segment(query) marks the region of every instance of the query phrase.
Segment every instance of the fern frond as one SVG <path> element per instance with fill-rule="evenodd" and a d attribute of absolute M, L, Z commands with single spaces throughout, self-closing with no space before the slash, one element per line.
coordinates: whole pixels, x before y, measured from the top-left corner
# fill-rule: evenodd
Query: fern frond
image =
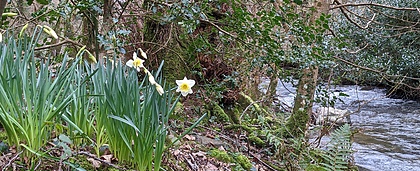
<path fill-rule="evenodd" d="M 346 124 L 345 124 L 334 131 L 331 135 L 331 139 L 327 148 L 325 155 L 321 155 L 324 159 L 324 162 L 320 164 L 325 167 L 326 170 L 338 171 L 341 170 L 349 170 L 349 164 L 351 160 L 352 154 L 353 153 L 351 143 L 351 134 L 350 125 Z"/>

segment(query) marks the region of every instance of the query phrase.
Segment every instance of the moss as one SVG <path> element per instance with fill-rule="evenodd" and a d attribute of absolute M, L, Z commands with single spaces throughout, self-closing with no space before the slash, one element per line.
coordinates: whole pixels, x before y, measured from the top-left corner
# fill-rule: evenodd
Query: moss
<path fill-rule="evenodd" d="M 233 170 L 251 170 L 251 169 L 253 166 L 251 162 L 245 155 L 241 154 L 229 154 L 228 152 L 219 150 L 217 149 L 212 149 L 214 150 L 210 150 L 209 153 L 210 156 L 215 158 L 220 161 L 226 163 L 235 163 L 237 167 L 233 166 Z"/>
<path fill-rule="evenodd" d="M 251 162 L 245 155 L 241 154 L 240 154 L 235 157 L 236 163 L 238 163 L 243 169 L 247 170 L 251 170 L 252 166 L 253 166 Z"/>
<path fill-rule="evenodd" d="M 210 156 L 215 158 L 220 161 L 227 163 L 230 163 L 234 161 L 232 157 L 225 151 L 217 150 L 219 149 L 214 149 L 209 151 Z"/>
<path fill-rule="evenodd" d="M 257 136 L 253 134 L 251 134 L 248 138 L 249 142 L 250 142 L 258 146 L 258 147 L 262 147 L 266 144 L 265 143 L 262 139 Z"/>
<path fill-rule="evenodd" d="M 240 117 L 241 114 L 237 108 L 233 108 L 233 109 L 228 111 L 227 113 L 229 116 L 232 122 L 232 123 L 237 124 L 241 124 Z"/>
<path fill-rule="evenodd" d="M 262 114 L 269 115 L 271 114 L 269 113 L 265 110 L 266 109 L 260 107 L 251 97 L 247 95 L 242 92 L 240 92 L 241 98 L 240 102 L 243 107 L 247 107 L 248 105 L 252 105 L 257 112 Z"/>
<path fill-rule="evenodd" d="M 291 137 L 297 137 L 304 136 L 304 132 L 305 132 L 307 128 L 306 127 L 308 120 L 309 122 L 309 117 L 307 113 L 307 110 L 297 110 L 287 119 L 286 124 L 286 128 Z"/>
<path fill-rule="evenodd" d="M 209 107 L 211 112 L 213 116 L 217 117 L 217 120 L 223 122 L 228 122 L 229 120 L 229 116 L 225 113 L 224 109 L 217 104 L 216 103 L 212 103 Z"/>
<path fill-rule="evenodd" d="M 1 139 L 0 143 L 2 141 L 6 143 L 7 143 L 7 136 L 8 138 L 6 131 L 5 131 L 1 129 L 0 130 L 0 141 Z"/>
<path fill-rule="evenodd" d="M 224 127 L 226 130 L 240 129 L 244 130 L 249 133 L 250 133 L 254 130 L 253 129 L 245 125 L 233 124 L 229 125 L 228 125 Z"/>

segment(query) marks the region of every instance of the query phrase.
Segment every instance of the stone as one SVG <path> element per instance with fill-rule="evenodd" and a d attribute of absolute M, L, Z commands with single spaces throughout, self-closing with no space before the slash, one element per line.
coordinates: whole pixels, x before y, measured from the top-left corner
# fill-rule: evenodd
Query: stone
<path fill-rule="evenodd" d="M 347 110 L 336 109 L 331 107 L 319 107 L 318 109 L 317 107 L 315 114 L 314 113 L 315 123 L 317 125 L 325 124 L 330 125 L 336 125 L 338 126 L 343 125 L 347 123 L 351 124 L 350 115 L 351 111 Z"/>

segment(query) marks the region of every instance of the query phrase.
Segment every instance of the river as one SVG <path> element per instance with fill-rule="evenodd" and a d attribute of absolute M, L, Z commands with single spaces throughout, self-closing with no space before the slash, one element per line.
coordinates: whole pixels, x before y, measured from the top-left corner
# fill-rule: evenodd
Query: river
<path fill-rule="evenodd" d="M 355 134 L 353 145 L 355 163 L 360 170 L 375 171 L 420 171 L 420 103 L 415 101 L 387 98 L 385 89 L 372 87 L 368 88 L 353 85 L 351 86 L 334 86 L 331 90 L 334 94 L 345 93 L 350 97 L 341 97 L 344 103 L 340 102 L 336 103 L 335 108 L 342 109 L 347 109 L 351 111 L 358 111 L 350 115 L 352 125 L 352 129 L 359 129 L 360 133 Z M 292 106 L 293 101 L 296 90 L 290 83 L 278 84 L 277 93 L 279 102 Z M 261 85 L 264 90 L 264 83 L 268 84 L 267 79 Z M 314 105 L 315 108 L 320 105 Z"/>

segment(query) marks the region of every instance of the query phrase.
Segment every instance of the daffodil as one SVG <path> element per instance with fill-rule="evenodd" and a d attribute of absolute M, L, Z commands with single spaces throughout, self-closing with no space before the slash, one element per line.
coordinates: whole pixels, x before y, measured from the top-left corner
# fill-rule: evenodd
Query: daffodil
<path fill-rule="evenodd" d="M 44 31 L 48 34 L 52 36 L 53 38 L 58 39 L 59 38 L 55 31 L 50 27 L 46 25 L 44 25 L 43 28 Z"/>
<path fill-rule="evenodd" d="M 145 52 L 140 48 L 139 49 L 141 53 L 141 56 L 145 58 L 146 60 L 147 58 L 147 56 Z"/>
<path fill-rule="evenodd" d="M 183 80 L 176 80 L 176 85 L 177 83 L 178 87 L 176 91 L 177 92 L 182 92 L 180 93 L 184 96 L 187 96 L 188 94 L 192 94 L 193 92 L 191 88 L 195 85 L 195 81 L 194 80 L 190 80 L 185 77 L 184 78 Z"/>
<path fill-rule="evenodd" d="M 141 68 L 144 68 L 143 64 L 144 62 L 145 61 L 137 57 L 137 53 L 135 52 L 133 53 L 133 57 L 132 61 L 131 59 L 125 64 L 128 66 L 134 68 L 139 72 L 141 71 Z"/>
<path fill-rule="evenodd" d="M 155 85 L 156 87 L 157 92 L 161 95 L 163 95 L 164 91 L 164 90 L 161 85 L 160 85 L 156 83 Z"/>

